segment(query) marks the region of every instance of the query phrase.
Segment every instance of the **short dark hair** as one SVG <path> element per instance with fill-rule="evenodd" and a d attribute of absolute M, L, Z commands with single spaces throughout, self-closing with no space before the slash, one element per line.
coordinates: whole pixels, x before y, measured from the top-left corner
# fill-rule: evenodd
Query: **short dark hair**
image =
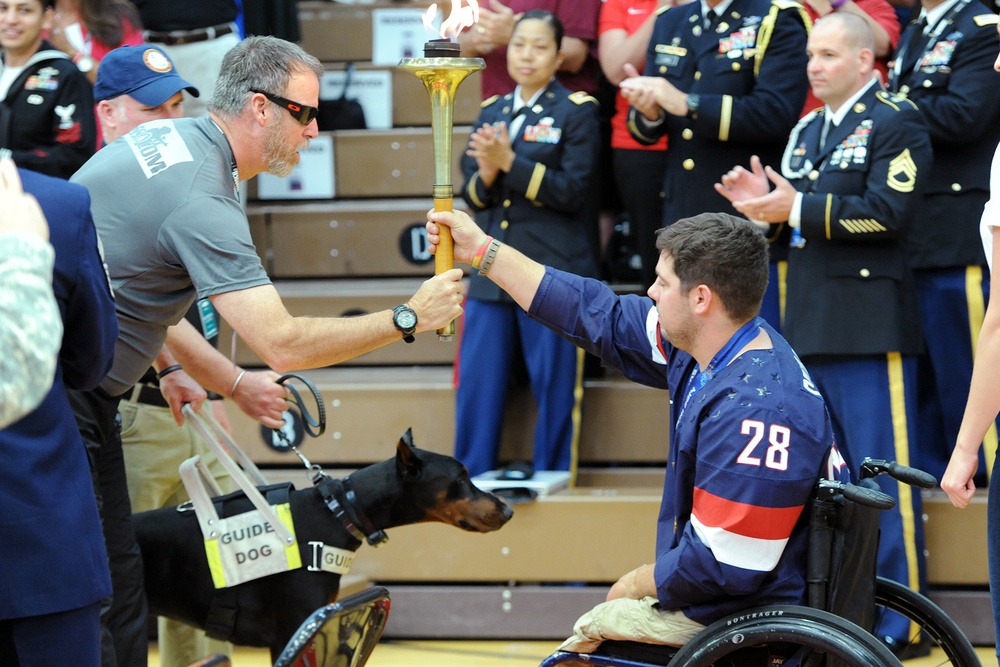
<path fill-rule="evenodd" d="M 532 9 L 523 13 L 519 19 L 515 22 L 514 29 L 522 21 L 530 19 L 536 19 L 541 20 L 547 24 L 551 28 L 556 45 L 557 51 L 561 48 L 561 44 L 564 33 L 564 26 L 558 17 L 550 11 L 542 9 Z"/>
<path fill-rule="evenodd" d="M 748 220 L 721 212 L 703 214 L 679 220 L 657 232 L 656 248 L 672 258 L 674 271 L 684 289 L 689 290 L 703 283 L 718 294 L 726 311 L 735 322 L 747 322 L 758 314 L 768 282 L 768 243 L 761 230 Z"/>

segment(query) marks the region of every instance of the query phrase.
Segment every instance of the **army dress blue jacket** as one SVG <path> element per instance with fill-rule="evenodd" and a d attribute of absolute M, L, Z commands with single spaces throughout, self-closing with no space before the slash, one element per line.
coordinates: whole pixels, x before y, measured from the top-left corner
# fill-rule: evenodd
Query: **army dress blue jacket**
<path fill-rule="evenodd" d="M 600 136 L 596 100 L 585 93 L 572 93 L 554 79 L 528 110 L 517 135 L 511 137 L 515 158 L 509 173 L 500 172 L 491 187 L 486 187 L 479 176 L 476 159 L 463 154 L 461 165 L 465 181 L 461 195 L 474 212 L 477 223 L 489 235 L 516 248 L 536 261 L 581 275 L 596 275 L 595 233 L 598 201 L 596 177 L 600 147 Z M 514 92 L 485 100 L 475 126 L 504 122 L 511 126 Z M 473 275 L 469 296 L 480 300 L 512 302 L 507 295 L 488 279 Z"/>
<path fill-rule="evenodd" d="M 932 162 L 932 150 L 925 122 L 914 104 L 901 96 L 885 93 L 876 82 L 857 100 L 838 126 L 831 125 L 825 147 L 819 147 L 825 119 L 823 108 L 806 115 L 793 130 L 781 163 L 781 173 L 803 194 L 800 215 L 804 245 L 788 249 L 787 300 L 783 333 L 799 355 L 872 355 L 898 352 L 911 355 L 921 351 L 921 335 L 914 281 L 908 259 L 906 241 Z"/>
<path fill-rule="evenodd" d="M 626 125 L 639 143 L 652 144 L 665 133 L 668 137 L 664 224 L 711 210 L 734 213 L 731 204 L 714 190 L 714 184 L 735 165 L 747 165 L 751 155 L 759 155 L 765 164 L 777 164 L 789 135 L 799 118 L 808 92 L 806 46 L 809 17 L 799 4 L 786 0 L 734 0 L 710 29 L 703 29 L 700 1 L 659 11 L 647 51 L 644 75 L 664 77 L 680 91 L 699 96 L 699 108 L 694 118 L 664 114 L 663 122 L 653 125 L 632 107 Z"/>
<path fill-rule="evenodd" d="M 924 116 L 930 133 L 935 162 L 927 178 L 924 201 L 915 211 L 911 255 L 915 268 L 942 268 L 986 264 L 977 226 L 989 193 L 990 168 L 995 148 L 1000 140 L 1000 76 L 993 68 L 1000 45 L 996 28 L 999 17 L 976 0 L 958 0 L 930 29 L 930 36 L 919 49 L 906 48 L 919 24 L 911 23 L 902 34 L 897 52 L 889 68 L 888 90 L 905 95 L 915 103 Z"/>

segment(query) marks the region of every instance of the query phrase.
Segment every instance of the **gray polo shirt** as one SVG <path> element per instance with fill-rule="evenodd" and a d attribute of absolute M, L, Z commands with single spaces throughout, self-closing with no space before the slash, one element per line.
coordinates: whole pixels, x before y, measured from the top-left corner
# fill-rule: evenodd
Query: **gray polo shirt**
<path fill-rule="evenodd" d="M 180 321 L 194 299 L 271 283 L 253 246 L 245 213 L 237 199 L 234 155 L 221 129 L 208 117 L 193 119 L 163 120 L 146 123 L 99 151 L 70 179 L 87 187 L 92 197 L 92 214 L 101 239 L 115 295 L 120 334 L 116 344 L 114 365 L 100 386 L 111 395 L 121 395 L 142 376 L 164 344 L 167 328 Z"/>

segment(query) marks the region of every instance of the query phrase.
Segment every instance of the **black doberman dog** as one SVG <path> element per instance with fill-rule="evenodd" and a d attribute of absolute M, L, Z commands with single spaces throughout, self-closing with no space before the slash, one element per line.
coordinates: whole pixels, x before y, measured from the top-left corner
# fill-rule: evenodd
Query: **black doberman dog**
<path fill-rule="evenodd" d="M 366 538 L 373 545 L 385 539 L 384 529 L 433 520 L 473 532 L 491 532 L 499 529 L 512 517 L 512 510 L 495 496 L 474 487 L 464 466 L 453 457 L 414 448 L 408 431 L 399 441 L 395 458 L 360 469 L 340 481 L 321 475 L 313 488 L 289 491 L 288 496 L 303 565 L 298 569 L 257 579 L 224 589 L 215 589 L 207 560 L 203 536 L 194 512 L 184 505 L 134 514 L 133 521 L 145 566 L 145 585 L 151 613 L 173 618 L 206 630 L 210 635 L 240 645 L 269 647 L 273 658 L 277 656 L 304 620 L 315 610 L 336 599 L 342 575 L 308 568 L 313 559 L 311 540 L 354 552 Z M 254 509 L 244 494 L 226 496 L 225 515 L 237 514 Z"/>

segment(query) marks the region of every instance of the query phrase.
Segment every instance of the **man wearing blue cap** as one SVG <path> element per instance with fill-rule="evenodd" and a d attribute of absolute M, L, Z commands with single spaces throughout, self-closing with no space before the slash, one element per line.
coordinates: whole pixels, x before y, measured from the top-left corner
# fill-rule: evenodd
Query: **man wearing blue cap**
<path fill-rule="evenodd" d="M 169 58 L 158 48 L 146 45 L 120 47 L 108 53 L 102 60 L 94 87 L 94 98 L 97 105 L 97 116 L 101 126 L 105 142 L 110 143 L 140 124 L 153 120 L 183 117 L 183 90 L 198 98 L 200 94 L 198 89 L 180 77 Z"/>

